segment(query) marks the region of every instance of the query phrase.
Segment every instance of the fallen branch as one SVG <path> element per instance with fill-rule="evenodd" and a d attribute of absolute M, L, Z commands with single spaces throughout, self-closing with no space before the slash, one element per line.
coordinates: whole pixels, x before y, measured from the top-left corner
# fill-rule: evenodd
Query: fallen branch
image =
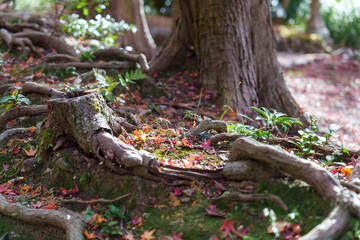
<path fill-rule="evenodd" d="M 232 192 L 228 194 L 224 194 L 218 197 L 213 198 L 212 200 L 221 200 L 223 199 L 237 201 L 246 202 L 246 203 L 264 200 L 267 200 L 275 202 L 278 205 L 284 210 L 286 211 L 288 208 L 284 202 L 277 196 L 272 194 L 245 194 L 237 192 Z"/>
<path fill-rule="evenodd" d="M 123 195 L 114 199 L 109 199 L 111 200 L 105 199 L 101 199 L 103 198 L 92 200 L 79 200 L 72 198 L 74 199 L 64 199 L 60 200 L 61 202 L 69 204 L 69 203 L 84 204 L 101 203 L 113 203 L 123 199 L 131 195 L 131 193 L 129 193 L 124 195 Z"/>
<path fill-rule="evenodd" d="M 12 109 L 1 114 L 0 117 L 0 126 L 4 125 L 11 120 L 14 119 L 25 116 L 29 116 L 29 117 L 33 116 L 37 116 L 42 114 L 47 113 L 47 105 L 36 105 L 32 106 L 25 106 L 17 108 Z"/>
<path fill-rule="evenodd" d="M 82 231 L 83 227 L 82 221 L 74 215 L 57 210 L 39 209 L 34 209 L 28 208 L 18 203 L 9 203 L 7 199 L 2 195 L 0 193 L 0 212 L 5 215 L 24 221 L 31 223 L 48 224 L 66 230 L 66 235 L 68 240 L 80 240 L 84 239 Z"/>

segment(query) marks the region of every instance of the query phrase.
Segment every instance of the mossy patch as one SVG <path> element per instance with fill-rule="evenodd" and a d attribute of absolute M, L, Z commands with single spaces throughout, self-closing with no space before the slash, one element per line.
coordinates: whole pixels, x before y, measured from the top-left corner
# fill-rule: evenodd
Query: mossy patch
<path fill-rule="evenodd" d="M 202 195 L 199 191 L 190 198 L 190 200 L 177 207 L 173 207 L 167 203 L 168 199 L 167 195 L 163 192 L 162 201 L 167 206 L 160 209 L 155 207 L 147 208 L 143 215 L 144 219 L 143 225 L 139 230 L 155 229 L 158 237 L 172 234 L 172 232 L 183 233 L 183 239 L 208 239 L 213 234 L 221 236 L 219 229 L 223 223 L 222 220 L 226 219 L 235 221 L 235 228 L 241 226 L 248 227 L 250 232 L 250 236 L 260 239 L 274 239 L 274 235 L 267 233 L 267 229 L 270 224 L 269 220 L 263 216 L 263 208 L 273 209 L 277 216 L 277 220 L 288 221 L 296 224 L 300 224 L 304 234 L 320 223 L 327 215 L 331 210 L 332 206 L 323 199 L 318 196 L 314 191 L 307 187 L 277 181 L 273 180 L 259 184 L 258 192 L 265 192 L 278 195 L 288 206 L 289 210 L 285 211 L 275 204 L 271 202 L 265 201 L 250 203 L 248 206 L 249 212 L 243 211 L 245 205 L 241 203 L 222 200 L 217 202 L 209 200 L 206 196 Z M 226 218 L 221 218 L 213 217 L 206 214 L 206 209 L 211 204 L 216 205 L 217 209 L 226 213 Z M 290 212 L 295 217 L 293 220 L 289 216 Z"/>

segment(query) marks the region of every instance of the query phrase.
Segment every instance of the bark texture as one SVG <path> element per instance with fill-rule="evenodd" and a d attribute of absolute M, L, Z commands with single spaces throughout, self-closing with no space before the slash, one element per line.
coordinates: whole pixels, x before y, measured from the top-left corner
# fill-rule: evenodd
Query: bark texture
<path fill-rule="evenodd" d="M 123 20 L 130 24 L 135 24 L 137 28 L 137 32 L 125 32 L 125 36 L 119 36 L 121 47 L 130 46 L 134 47 L 137 52 L 145 54 L 148 59 L 150 59 L 155 55 L 156 45 L 152 37 L 145 17 L 143 0 L 110 0 L 108 9 L 110 9 L 110 13 L 113 18 L 117 21 Z"/>
<path fill-rule="evenodd" d="M 307 122 L 306 118 L 302 116 L 302 112 L 290 93 L 286 85 L 279 65 L 276 56 L 274 45 L 269 1 L 265 0 L 230 0 L 225 2 L 217 0 L 182 0 L 179 4 L 181 14 L 176 27 L 168 43 L 164 45 L 163 50 L 150 63 L 150 71 L 158 71 L 167 66 L 176 55 L 173 51 L 180 49 L 179 45 L 190 39 L 195 49 L 199 71 L 200 81 L 205 88 L 216 90 L 218 105 L 229 104 L 235 111 L 247 114 L 251 113 L 250 106 L 273 108 L 279 111 L 284 112 L 291 116 L 302 117 L 302 121 Z"/>

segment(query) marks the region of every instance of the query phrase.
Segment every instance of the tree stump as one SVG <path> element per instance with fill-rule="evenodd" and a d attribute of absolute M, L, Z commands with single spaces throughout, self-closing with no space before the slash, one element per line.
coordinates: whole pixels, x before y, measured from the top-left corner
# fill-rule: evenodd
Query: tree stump
<path fill-rule="evenodd" d="M 113 133 L 119 130 L 122 123 L 121 119 L 114 115 L 112 110 L 107 106 L 105 101 L 99 92 L 82 95 L 84 91 L 76 91 L 71 94 L 66 93 L 59 96 L 54 97 L 48 101 L 48 118 L 45 127 L 51 127 L 55 128 L 56 137 L 64 137 L 69 138 L 76 142 L 81 149 L 85 154 L 95 156 L 101 163 L 118 172 L 124 170 L 132 172 L 134 168 L 139 168 L 135 172 L 142 172 L 142 175 L 146 175 L 146 169 L 150 163 L 157 166 L 157 158 L 151 154 L 145 151 L 139 151 L 132 147 L 124 143 L 116 137 L 113 136 Z"/>

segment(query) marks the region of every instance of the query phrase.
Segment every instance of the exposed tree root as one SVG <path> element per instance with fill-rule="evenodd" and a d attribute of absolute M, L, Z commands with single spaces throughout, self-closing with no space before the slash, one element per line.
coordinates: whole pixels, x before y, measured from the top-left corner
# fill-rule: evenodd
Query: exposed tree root
<path fill-rule="evenodd" d="M 144 54 L 134 54 L 130 53 L 124 49 L 120 48 L 112 47 L 111 48 L 96 50 L 98 51 L 93 52 L 93 55 L 98 58 L 105 57 L 117 58 L 118 57 L 123 57 L 124 59 L 139 63 L 142 71 L 146 73 L 149 69 L 149 65 Z"/>
<path fill-rule="evenodd" d="M 65 199 L 61 200 L 61 202 L 69 204 L 71 203 L 72 205 L 73 203 L 80 204 L 85 204 L 102 203 L 113 203 L 121 200 L 131 195 L 130 193 L 124 195 L 117 197 L 118 198 L 107 200 L 109 199 L 101 199 L 103 198 L 92 200 L 85 200 L 69 199 Z"/>
<path fill-rule="evenodd" d="M 55 62 L 59 61 L 72 62 L 79 62 L 79 60 L 75 57 L 70 55 L 64 54 L 54 54 L 56 55 L 52 55 L 44 58 L 44 61 L 47 62 Z"/>
<path fill-rule="evenodd" d="M 31 209 L 24 206 L 18 203 L 9 203 L 7 199 L 2 195 L 0 193 L 0 212 L 8 216 L 13 217 L 20 220 L 32 223 L 47 224 L 60 228 L 64 229 L 68 240 L 80 240 L 84 239 L 83 235 L 82 230 L 83 225 L 80 219 L 74 215 L 57 210 L 39 209 Z"/>
<path fill-rule="evenodd" d="M 16 38 L 26 38 L 30 39 L 33 44 L 40 47 L 47 49 L 54 49 L 59 53 L 66 54 L 75 57 L 77 57 L 75 50 L 64 41 L 57 37 L 48 33 L 41 32 L 37 31 L 28 31 L 24 32 L 19 32 L 12 35 Z"/>
<path fill-rule="evenodd" d="M 7 138 L 11 136 L 23 133 L 29 131 L 29 128 L 12 128 L 14 129 L 9 129 L 0 134 L 0 146 L 4 145 L 1 143 Z"/>
<path fill-rule="evenodd" d="M 232 192 L 228 194 L 224 194 L 218 197 L 213 198 L 213 200 L 219 200 L 224 199 L 236 201 L 247 202 L 245 203 L 259 201 L 263 200 L 267 200 L 275 202 L 278 205 L 284 210 L 286 211 L 288 208 L 286 205 L 278 196 L 270 194 L 245 194 L 237 192 Z"/>
<path fill-rule="evenodd" d="M 216 145 L 217 143 L 225 141 L 230 142 L 234 141 L 239 138 L 245 136 L 242 134 L 236 134 L 220 133 L 221 134 L 217 134 L 210 137 L 210 144 L 212 145 Z"/>
<path fill-rule="evenodd" d="M 205 131 L 210 130 L 214 130 L 218 132 L 219 133 L 227 132 L 227 126 L 225 122 L 224 121 L 212 120 L 205 120 L 201 122 L 200 123 L 197 127 L 196 127 L 191 130 L 185 134 L 185 137 L 189 138 L 190 137 L 195 137 Z"/>
<path fill-rule="evenodd" d="M 135 64 L 132 62 L 124 62 L 112 61 L 110 62 L 91 62 L 93 63 L 87 62 L 77 62 L 57 63 L 47 63 L 43 65 L 42 64 L 35 67 L 36 70 L 40 68 L 44 67 L 44 69 L 48 71 L 52 71 L 60 69 L 65 69 L 71 67 L 73 67 L 83 69 L 101 68 L 102 69 L 122 69 L 127 68 L 134 67 Z"/>
<path fill-rule="evenodd" d="M 22 87 L 22 93 L 25 94 L 31 93 L 35 93 L 43 95 L 54 96 L 52 95 L 60 94 L 61 92 L 51 87 L 46 86 L 33 82 L 27 81 L 29 82 L 24 83 Z"/>
<path fill-rule="evenodd" d="M 343 224 L 345 225 L 346 220 L 350 215 L 350 213 L 354 214 L 357 218 L 360 218 L 360 201 L 357 195 L 353 192 L 346 189 L 342 189 L 339 182 L 327 171 L 313 162 L 303 159 L 301 159 L 277 147 L 263 144 L 249 138 L 238 138 L 235 142 L 230 158 L 230 161 L 235 161 L 240 159 L 249 158 L 258 160 L 266 164 L 272 165 L 279 169 L 291 174 L 295 178 L 300 179 L 308 183 L 320 194 L 325 197 L 331 202 L 338 205 L 340 209 L 335 209 L 334 211 L 325 222 L 314 229 L 317 234 L 311 232 L 304 236 L 304 239 L 336 239 L 339 233 L 336 229 L 340 229 L 340 227 L 334 225 L 335 223 L 334 218 L 340 217 L 345 219 L 339 219 L 339 224 Z M 330 231 L 324 231 L 322 230 L 330 227 L 334 227 L 335 231 L 331 233 Z M 337 215 L 338 211 L 350 212 Z M 346 231 L 346 228 L 342 225 L 341 228 Z"/>
<path fill-rule="evenodd" d="M 36 105 L 32 106 L 24 106 L 17 108 L 12 109 L 1 114 L 0 117 L 0 126 L 2 126 L 4 125 L 11 120 L 21 117 L 26 116 L 37 116 L 43 114 L 45 114 L 47 111 L 47 106 L 45 105 Z"/>
<path fill-rule="evenodd" d="M 16 46 L 20 46 L 21 47 L 23 52 L 26 52 L 26 46 L 30 48 L 35 54 L 40 55 L 40 54 L 35 48 L 32 42 L 29 38 L 25 37 L 14 37 L 14 35 L 7 31 L 7 30 L 3 28 L 1 29 L 0 30 L 0 36 L 5 42 L 9 48 L 9 50 L 10 50 Z"/>

